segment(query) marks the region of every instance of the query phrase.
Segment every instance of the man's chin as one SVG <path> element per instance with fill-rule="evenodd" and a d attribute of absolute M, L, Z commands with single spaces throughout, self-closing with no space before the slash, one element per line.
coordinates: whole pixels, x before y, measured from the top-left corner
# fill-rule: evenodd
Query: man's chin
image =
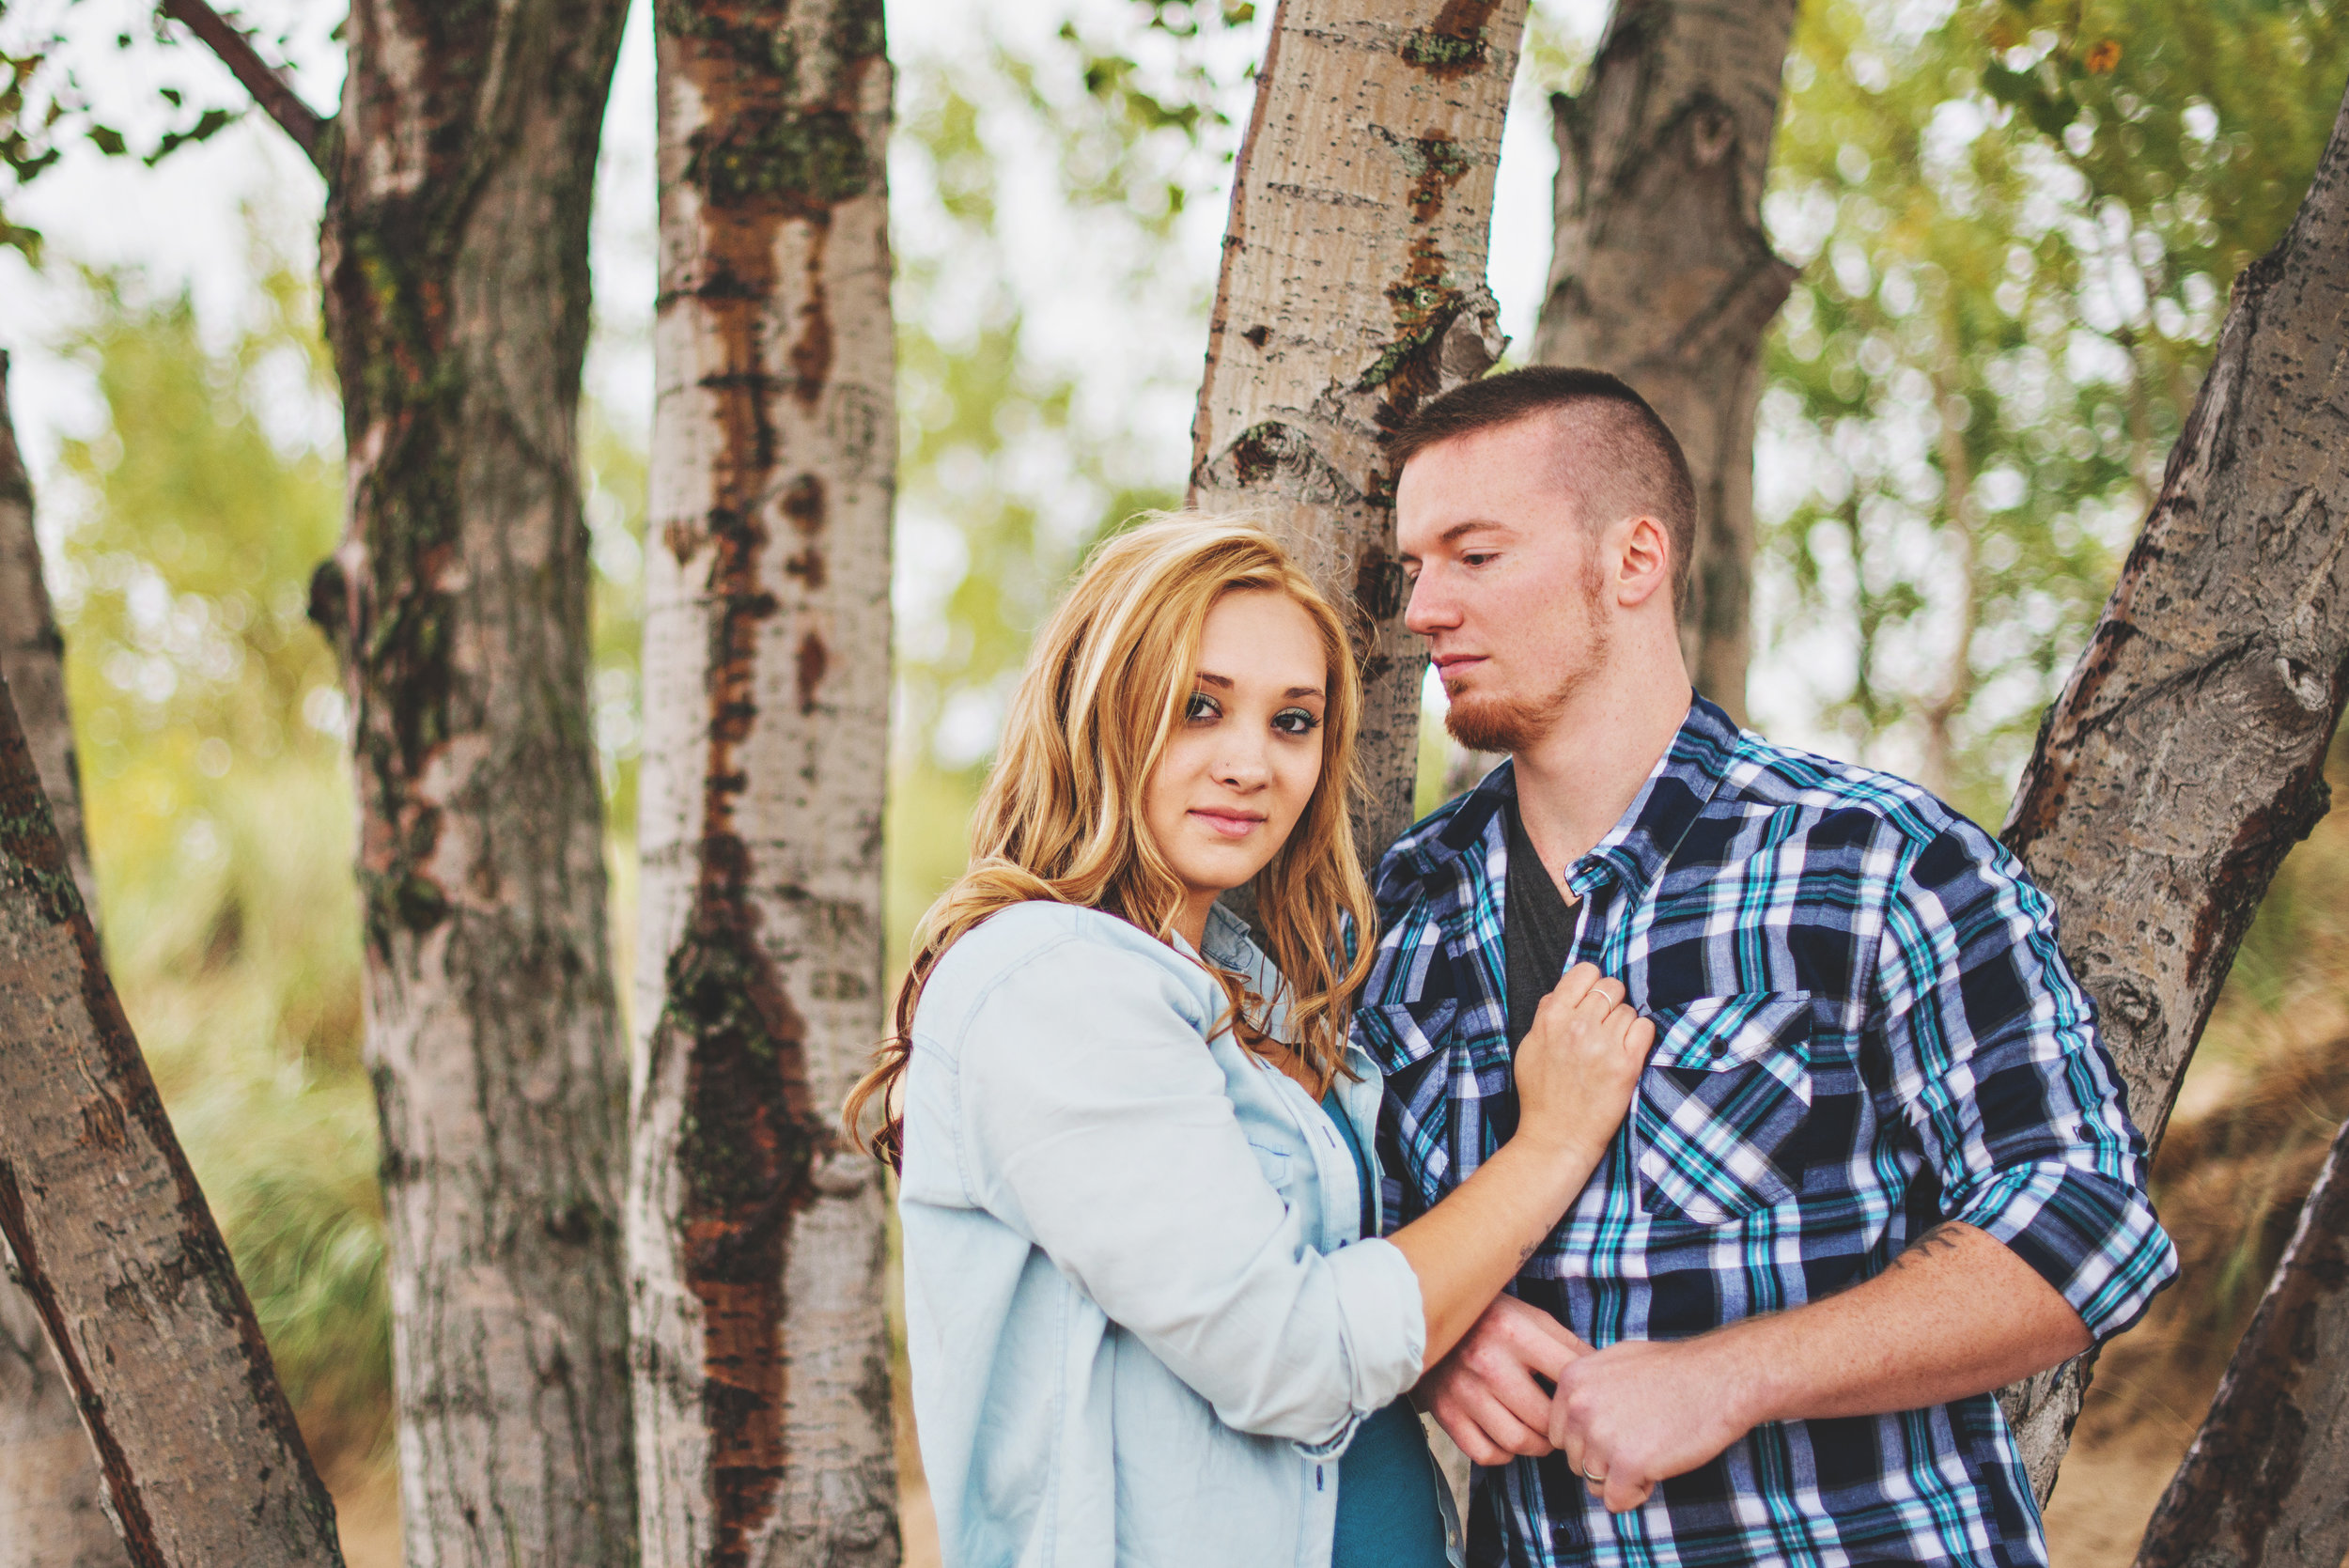
<path fill-rule="evenodd" d="M 1543 716 L 1533 710 L 1532 705 L 1508 699 L 1486 696 L 1462 696 L 1453 699 L 1446 713 L 1446 728 L 1455 741 L 1474 752 L 1513 753 L 1529 748 L 1541 734 Z"/>

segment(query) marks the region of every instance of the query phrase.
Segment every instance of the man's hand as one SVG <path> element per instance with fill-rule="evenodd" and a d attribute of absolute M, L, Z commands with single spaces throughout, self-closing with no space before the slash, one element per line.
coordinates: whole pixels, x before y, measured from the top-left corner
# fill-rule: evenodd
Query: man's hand
<path fill-rule="evenodd" d="M 1863 1416 L 1924 1407 L 1979 1394 L 2043 1370 L 2088 1348 L 2092 1336 L 2066 1299 L 2007 1247 L 1975 1226 L 1946 1221 L 1914 1239 L 1881 1274 L 1824 1299 L 1679 1342 L 1625 1342 L 1575 1358 L 1552 1377 L 1558 1389 L 1543 1430 L 1611 1512 L 1640 1506 L 1656 1483 L 1700 1467 L 1764 1421 Z"/>
<path fill-rule="evenodd" d="M 1504 1465 L 1514 1456 L 1539 1456 L 1550 1452 L 1551 1394 L 1535 1377 L 1555 1385 L 1567 1367 L 1590 1348 L 1547 1312 L 1506 1295 L 1496 1298 L 1450 1355 L 1426 1373 L 1414 1390 L 1414 1398 L 1476 1465 Z"/>
<path fill-rule="evenodd" d="M 1562 1371 L 1545 1431 L 1548 1443 L 1562 1452 L 1592 1495 L 1612 1513 L 1644 1504 L 1657 1483 L 1698 1467 L 1719 1454 L 1755 1423 L 1743 1410 L 1735 1360 L 1716 1354 L 1717 1339 L 1702 1338 L 1672 1343 L 1627 1341 L 1577 1359 Z"/>

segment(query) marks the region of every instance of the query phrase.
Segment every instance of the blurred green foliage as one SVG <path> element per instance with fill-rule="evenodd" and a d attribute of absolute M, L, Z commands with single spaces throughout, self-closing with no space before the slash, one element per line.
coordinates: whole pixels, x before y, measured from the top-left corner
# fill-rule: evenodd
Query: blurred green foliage
<path fill-rule="evenodd" d="M 1759 712 L 1818 711 L 1871 759 L 1914 773 L 1975 815 L 1998 821 L 2043 708 L 2062 682 L 2151 499 L 2206 365 L 2233 273 L 2278 240 L 2305 191 L 2349 79 L 2349 17 L 2316 0 L 1970 0 L 1952 8 L 1827 0 L 1805 8 L 1793 52 L 1766 211 L 1780 248 L 1806 267 L 1772 338 L 1765 402 L 1761 639 L 1779 680 L 1816 680 L 1809 691 L 1752 690 Z"/>
<path fill-rule="evenodd" d="M 99 433 L 64 445 L 40 511 L 67 660 L 103 932 L 115 978 L 188 1154 L 232 1249 L 292 1399 L 320 1456 L 375 1448 L 385 1438 L 390 1348 L 373 1104 L 361 1059 L 360 953 L 353 883 L 352 797 L 341 753 L 342 700 L 329 650 L 305 617 L 308 574 L 337 538 L 342 495 L 334 409 L 308 287 L 282 259 L 258 254 L 250 318 L 223 343 L 207 343 L 187 297 L 152 294 L 133 274 L 83 273 L 79 317 L 61 345 L 91 366 L 107 418 Z"/>

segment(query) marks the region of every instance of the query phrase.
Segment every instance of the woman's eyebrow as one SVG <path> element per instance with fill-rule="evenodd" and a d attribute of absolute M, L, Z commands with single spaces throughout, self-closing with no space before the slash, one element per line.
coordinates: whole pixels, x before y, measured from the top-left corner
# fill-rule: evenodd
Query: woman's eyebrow
<path fill-rule="evenodd" d="M 1195 683 L 1226 691 L 1232 690 L 1235 682 L 1229 677 L 1203 671 L 1195 675 Z M 1287 689 L 1283 696 L 1287 699 L 1325 696 L 1324 689 L 1317 686 L 1297 686 Z"/>

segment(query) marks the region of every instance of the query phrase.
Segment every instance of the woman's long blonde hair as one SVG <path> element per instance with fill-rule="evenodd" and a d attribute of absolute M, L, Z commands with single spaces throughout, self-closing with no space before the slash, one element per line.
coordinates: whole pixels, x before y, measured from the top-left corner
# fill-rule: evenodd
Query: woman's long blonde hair
<path fill-rule="evenodd" d="M 1324 1090 L 1342 1068 L 1351 997 L 1371 963 L 1376 914 L 1348 824 L 1361 694 L 1356 663 L 1340 616 L 1267 533 L 1247 521 L 1175 513 L 1133 528 L 1099 547 L 1035 642 L 1009 709 L 1000 753 L 973 821 L 970 867 L 926 912 L 895 1005 L 893 1033 L 846 1104 L 848 1128 L 879 1157 L 896 1164 L 902 1147 L 894 1091 L 910 1059 L 912 1019 L 926 980 L 946 949 L 982 921 L 1012 904 L 1047 900 L 1105 910 L 1164 940 L 1172 938 L 1185 893 L 1144 824 L 1147 785 L 1193 692 L 1204 625 L 1213 605 L 1229 592 L 1267 589 L 1285 596 L 1308 614 L 1322 641 L 1328 661 L 1320 778 L 1292 833 L 1254 879 L 1256 936 L 1283 980 L 1293 1049 Z M 1252 1050 L 1275 1048 L 1262 1029 L 1263 1004 L 1238 976 L 1209 963 L 1226 996 L 1233 1032 Z M 884 1123 L 866 1139 L 862 1116 L 879 1095 Z"/>

